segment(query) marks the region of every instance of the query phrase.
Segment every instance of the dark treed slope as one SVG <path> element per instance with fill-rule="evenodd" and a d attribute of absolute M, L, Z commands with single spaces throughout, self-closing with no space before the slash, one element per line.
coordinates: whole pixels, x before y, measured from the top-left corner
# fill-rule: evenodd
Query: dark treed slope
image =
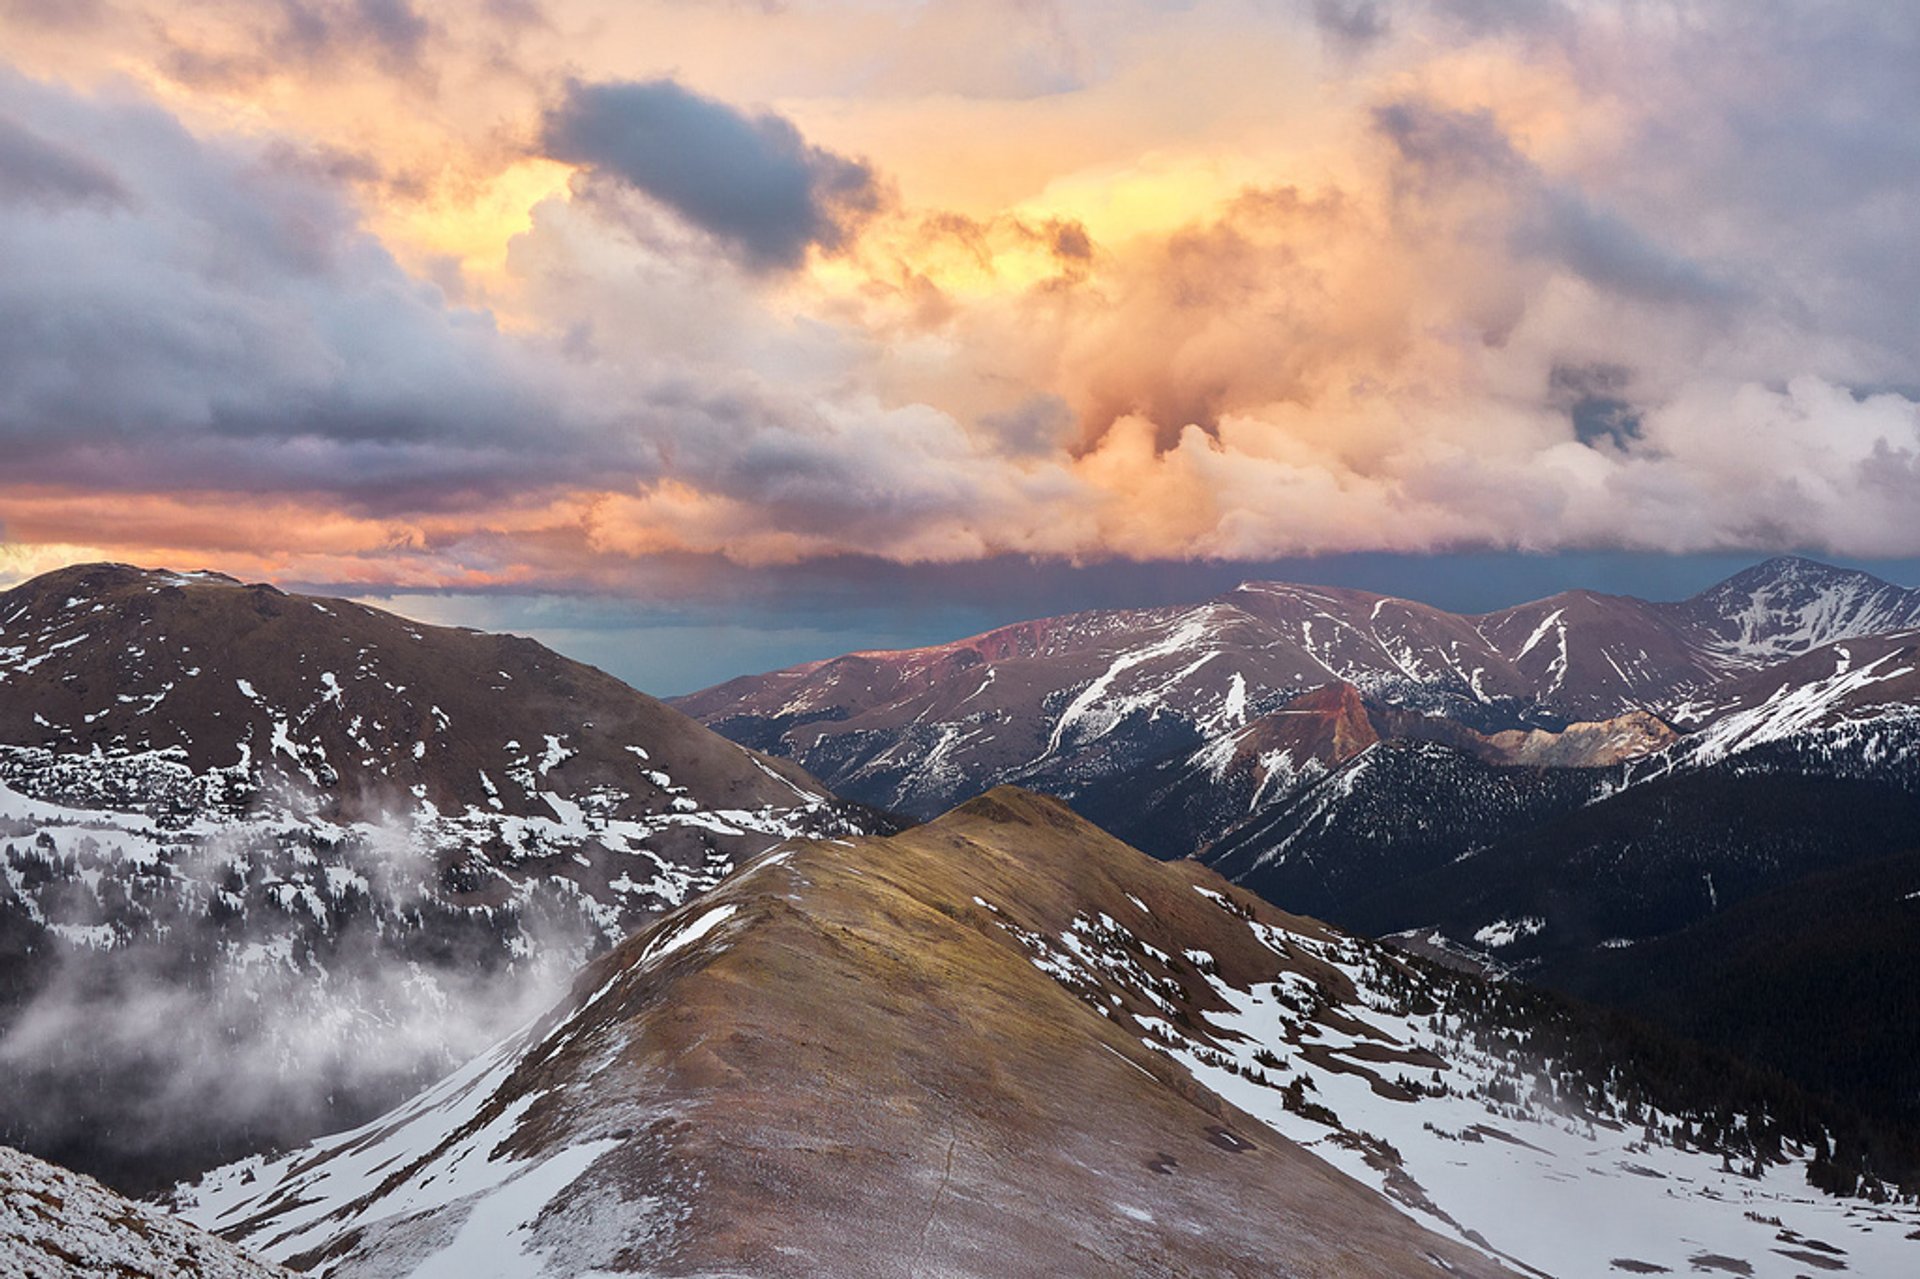
<path fill-rule="evenodd" d="M 1733 906 L 1671 936 L 1630 947 L 1595 951 L 1549 965 L 1538 975 L 1582 995 L 1633 1009 L 1875 1113 L 1920 1120 L 1920 852 L 1907 852 L 1812 876 Z"/>

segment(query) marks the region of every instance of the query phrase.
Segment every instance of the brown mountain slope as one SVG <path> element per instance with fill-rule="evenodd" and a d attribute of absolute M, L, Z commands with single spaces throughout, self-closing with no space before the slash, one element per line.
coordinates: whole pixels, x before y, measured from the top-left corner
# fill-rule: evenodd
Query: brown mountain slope
<path fill-rule="evenodd" d="M 298 791 L 326 815 L 352 821 L 429 804 L 443 811 L 469 809 L 551 818 L 550 792 L 612 817 L 637 818 L 673 812 L 676 799 L 694 795 L 702 809 L 788 808 L 825 798 L 821 789 L 794 766 L 752 756 L 616 679 L 519 637 L 420 624 L 349 601 L 293 595 L 213 574 L 180 574 L 93 563 L 56 571 L 0 594 L 0 743 L 68 755 L 157 753 L 202 777 L 225 772 L 236 807 L 263 791 Z"/>
<path fill-rule="evenodd" d="M 521 1043 L 365 1131 L 204 1186 L 196 1217 L 301 1266 L 326 1265 L 355 1278 L 396 1275 L 484 1229 L 511 1233 L 528 1274 L 831 1276 L 1393 1276 L 1503 1273 L 1493 1261 L 1429 1233 L 1400 1211 L 1218 1095 L 1140 1038 L 1141 1020 L 1173 1015 L 1195 1027 L 1222 1003 L 1194 964 L 1170 958 L 1152 992 L 1114 979 L 1105 1017 L 1048 972 L 1021 936 L 1065 934 L 1091 914 L 1127 915 L 1143 943 L 1171 957 L 1204 944 L 1221 979 L 1250 985 L 1278 977 L 1283 959 L 1195 887 L 1228 891 L 1204 868 L 1156 863 L 1095 831 L 1054 801 L 1001 789 L 930 825 L 884 840 L 814 842 L 774 853 L 651 933 L 633 938 L 582 974 L 573 1000 Z M 446 1203 L 434 1187 L 473 1175 L 490 1150 L 536 1165 L 496 1197 Z M 1341 974 L 1303 954 L 1291 966 L 1354 996 Z M 1318 937 L 1329 933 L 1248 901 L 1245 908 Z"/>

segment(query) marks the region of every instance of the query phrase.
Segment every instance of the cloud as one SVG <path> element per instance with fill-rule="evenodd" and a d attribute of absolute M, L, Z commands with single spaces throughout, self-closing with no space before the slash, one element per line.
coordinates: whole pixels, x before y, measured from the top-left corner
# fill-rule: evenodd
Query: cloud
<path fill-rule="evenodd" d="M 0 14 L 19 24 L 57 28 L 87 28 L 99 21 L 105 8 L 105 0 L 0 0 Z"/>
<path fill-rule="evenodd" d="M 0 116 L 0 170 L 6 174 L 6 184 L 0 188 L 0 202 L 51 205 L 91 203 L 118 205 L 127 203 L 127 193 L 111 172 L 85 155 L 47 141 L 14 121 Z"/>
<path fill-rule="evenodd" d="M 811 247 L 834 250 L 844 245 L 860 221 L 876 212 L 882 199 L 875 174 L 866 164 L 808 144 L 791 122 L 770 113 L 750 115 L 665 79 L 643 82 L 569 83 L 563 100 L 545 116 L 541 140 L 548 155 L 614 177 L 643 192 L 741 253 L 748 265 L 761 269 L 798 267 Z"/>
<path fill-rule="evenodd" d="M 0 203 L 0 253 L 11 264 L 0 287 L 0 427 L 10 483 L 326 492 L 369 508 L 511 491 L 611 473 L 644 478 L 656 463 L 649 440 L 608 430 L 604 418 L 582 409 L 580 374 L 528 343 L 505 339 L 487 314 L 450 306 L 435 288 L 410 278 L 363 228 L 334 179 L 269 147 L 209 145 L 154 106 L 123 98 L 88 99 L 12 76 L 0 76 L 0 149 L 19 163 L 27 197 Z"/>
<path fill-rule="evenodd" d="M 0 841 L 0 859 L 17 865 L 66 858 L 83 869 L 56 909 L 66 923 L 104 925 L 118 935 L 113 948 L 65 955 L 27 988 L 7 991 L 0 1013 L 0 1062 L 9 1084 L 0 1115 L 12 1140 L 94 1168 L 141 1194 L 165 1191 L 170 1180 L 267 1147 L 285 1147 L 364 1122 L 514 1031 L 558 999 L 576 966 L 604 944 L 584 912 L 534 895 L 490 915 L 488 926 L 460 928 L 472 912 L 448 905 L 434 887 L 442 865 L 427 835 L 401 819 L 382 819 L 334 845 L 298 854 L 341 871 L 287 909 L 285 867 L 275 860 L 297 835 L 266 822 L 239 824 L 174 850 L 173 889 L 131 907 L 113 875 L 99 895 L 84 885 L 105 854 L 91 837 L 53 832 L 50 845 L 31 847 L 11 823 Z M 449 916 L 432 946 L 415 947 L 395 919 Z M 235 915 L 246 919 L 245 944 L 235 941 Z"/>
<path fill-rule="evenodd" d="M 346 54 L 367 51 L 395 70 L 407 71 L 417 68 L 433 28 L 409 0 L 277 0 L 279 22 L 271 43 L 275 57 L 317 63 Z"/>
<path fill-rule="evenodd" d="M 0 507 L 16 540 L 83 547 L 110 540 L 341 580 L 648 590 L 657 563 L 799 564 L 849 554 L 948 565 L 997 556 L 1172 559 L 1474 546 L 1920 550 L 1895 498 L 1912 490 L 1913 398 L 1861 390 L 1920 386 L 1920 257 L 1914 256 L 1920 13 L 1861 1 L 1800 10 L 1698 0 L 1683 23 L 1659 6 L 1468 0 L 1398 4 L 1020 0 L 983 6 L 696 6 L 659 0 L 622 17 L 550 0 L 537 22 L 413 23 L 440 10 L 307 1 L 195 24 L 157 0 L 165 29 L 274 66 L 271 80 L 171 85 L 166 111 L 127 85 L 93 98 L 15 77 L 0 83 L 0 114 L 28 136 L 37 193 L 0 204 L 0 247 L 25 268 L 0 280 L 0 430 L 11 463 Z M 49 67 L 167 56 L 107 19 L 92 43 L 35 28 Z M 266 57 L 295 11 L 321 20 L 316 59 Z M 1745 512 L 1756 491 L 1777 508 L 1763 524 Z"/>
<path fill-rule="evenodd" d="M 1342 47 L 1351 50 L 1363 49 L 1383 39 L 1389 33 L 1390 21 L 1375 0 L 1313 0 L 1312 19 L 1320 31 Z"/>

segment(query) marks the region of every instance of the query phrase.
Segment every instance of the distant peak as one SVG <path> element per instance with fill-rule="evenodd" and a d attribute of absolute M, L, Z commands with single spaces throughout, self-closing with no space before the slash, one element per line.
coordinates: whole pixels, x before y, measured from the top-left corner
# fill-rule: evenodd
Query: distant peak
<path fill-rule="evenodd" d="M 21 589 L 71 588 L 76 584 L 111 588 L 133 583 L 157 583 L 167 585 L 204 585 L 241 586 L 239 579 L 211 570 L 177 571 L 163 568 L 149 568 L 120 562 L 97 561 L 72 564 L 48 571 L 21 584 Z"/>
<path fill-rule="evenodd" d="M 1808 574 L 1834 574 L 1852 571 L 1800 555 L 1775 555 L 1770 559 L 1764 559 L 1748 571 L 1769 576 L 1804 576 Z"/>
<path fill-rule="evenodd" d="M 1806 586 L 1844 583 L 1876 589 L 1892 585 L 1869 573 L 1841 567 L 1806 557 L 1794 555 L 1779 555 L 1763 561 L 1733 575 L 1702 593 L 1705 597 L 1731 593 L 1756 593 L 1778 586 Z"/>
<path fill-rule="evenodd" d="M 1821 561 L 1797 555 L 1779 555 L 1766 560 L 1747 571 L 1753 575 L 1776 577 L 1837 576 L 1870 576 L 1855 570 L 1847 569 Z"/>

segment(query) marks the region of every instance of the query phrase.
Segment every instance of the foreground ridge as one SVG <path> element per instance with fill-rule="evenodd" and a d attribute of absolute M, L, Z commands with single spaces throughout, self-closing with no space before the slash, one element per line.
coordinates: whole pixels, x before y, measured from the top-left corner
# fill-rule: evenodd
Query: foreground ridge
<path fill-rule="evenodd" d="M 1915 1258 L 1913 1213 L 1858 1209 L 1807 1188 L 1815 1120 L 1736 1072 L 1687 1088 L 1630 1058 L 1607 1059 L 1564 1011 L 1276 910 L 1193 863 L 1158 863 L 1101 833 L 1055 801 L 1004 787 L 897 837 L 788 843 L 588 968 L 557 1010 L 385 1119 L 280 1158 L 236 1164 L 182 1193 L 190 1218 L 283 1261 L 324 1274 L 399 1277 L 485 1255 L 499 1274 L 802 1275 L 1230 1275 L 1605 1274 L 1616 1260 L 1682 1271 L 1702 1257 L 1734 1257 L 1760 1275 L 1792 1275 L 1808 1255 L 1850 1257 L 1862 1273 Z"/>

